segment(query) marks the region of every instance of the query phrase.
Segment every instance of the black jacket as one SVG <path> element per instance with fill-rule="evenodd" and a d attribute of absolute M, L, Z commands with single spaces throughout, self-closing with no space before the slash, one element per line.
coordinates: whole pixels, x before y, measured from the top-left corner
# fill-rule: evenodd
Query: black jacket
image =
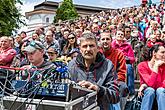
<path fill-rule="evenodd" d="M 84 60 L 81 54 L 79 54 L 76 58 L 69 62 L 68 67 L 69 71 L 71 75 L 71 79 L 76 82 L 82 80 L 90 81 L 91 82 L 98 85 L 100 89 L 97 96 L 98 96 L 98 103 L 102 110 L 108 110 L 109 108 L 110 103 L 117 103 L 119 100 L 119 90 L 115 77 L 113 65 L 111 61 L 107 59 L 99 52 L 96 57 L 96 59 L 95 63 L 91 65 L 89 71 L 87 71 L 84 62 Z"/>

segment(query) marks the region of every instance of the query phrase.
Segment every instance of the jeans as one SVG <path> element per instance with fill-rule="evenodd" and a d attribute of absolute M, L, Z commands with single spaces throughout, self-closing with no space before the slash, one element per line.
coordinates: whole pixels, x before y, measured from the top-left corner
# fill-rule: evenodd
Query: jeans
<path fill-rule="evenodd" d="M 142 98 L 141 109 L 142 110 L 151 110 L 152 108 L 153 103 L 155 96 L 155 90 L 153 88 L 149 87 L 145 89 L 144 92 L 144 97 Z"/>
<path fill-rule="evenodd" d="M 132 64 L 126 64 L 127 68 L 127 83 L 129 91 L 131 95 L 135 93 L 134 80 L 134 70 Z"/>
<path fill-rule="evenodd" d="M 110 104 L 109 110 L 121 110 L 120 106 L 120 102 L 116 103 L 118 104 Z"/>
<path fill-rule="evenodd" d="M 152 108 L 153 103 L 156 96 L 156 98 L 158 106 L 158 110 L 164 110 L 165 106 L 165 102 L 164 104 L 165 100 L 165 89 L 163 88 L 159 88 L 155 91 L 153 88 L 149 87 L 145 89 L 144 92 L 144 96 L 142 100 L 141 110 L 151 110 Z"/>
<path fill-rule="evenodd" d="M 120 95 L 120 102 L 119 102 L 116 104 L 110 104 L 109 110 L 123 110 L 124 107 L 126 103 L 126 98 L 128 94 L 128 88 L 125 82 L 120 81 L 119 84 L 119 89 L 120 93 L 119 91 Z"/>
<path fill-rule="evenodd" d="M 158 88 L 156 91 L 156 98 L 158 105 L 158 110 L 164 110 L 165 108 L 165 88 Z"/>

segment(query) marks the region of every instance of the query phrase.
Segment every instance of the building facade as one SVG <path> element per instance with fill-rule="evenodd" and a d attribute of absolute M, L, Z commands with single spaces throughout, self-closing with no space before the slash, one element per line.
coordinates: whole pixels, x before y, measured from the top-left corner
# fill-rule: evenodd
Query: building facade
<path fill-rule="evenodd" d="M 59 3 L 58 2 L 46 1 L 44 2 L 42 2 L 42 3 L 35 6 L 34 5 L 34 10 L 29 12 L 26 12 L 25 15 L 28 20 L 28 21 L 27 25 L 28 29 L 32 29 L 38 26 L 46 26 L 52 23 L 53 23 L 54 17 L 56 15 L 56 11 L 59 5 Z M 75 9 L 76 8 L 79 15 L 83 17 L 89 15 L 100 12 L 104 10 L 109 10 L 109 8 L 105 8 L 95 7 L 80 5 L 75 5 Z"/>

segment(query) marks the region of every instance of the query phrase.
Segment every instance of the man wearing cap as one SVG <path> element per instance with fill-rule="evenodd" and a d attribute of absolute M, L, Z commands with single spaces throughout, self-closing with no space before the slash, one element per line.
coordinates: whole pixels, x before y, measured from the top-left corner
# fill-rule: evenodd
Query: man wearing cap
<path fill-rule="evenodd" d="M 53 63 L 49 62 L 48 61 L 44 59 L 44 53 L 45 55 L 44 48 L 44 47 L 42 43 L 38 41 L 32 41 L 28 44 L 29 45 L 25 47 L 24 50 L 26 52 L 28 60 L 29 60 L 30 64 L 31 65 L 26 65 L 22 67 L 25 68 L 29 70 L 27 74 L 27 72 L 20 72 L 19 77 L 19 79 L 26 80 L 27 80 L 28 77 L 29 79 L 29 76 L 34 76 L 33 78 L 38 81 L 42 79 L 43 75 L 48 74 L 49 74 L 48 71 L 48 70 L 55 69 L 56 67 Z M 30 77 L 31 78 L 33 77 Z"/>
<path fill-rule="evenodd" d="M 80 52 L 78 48 L 74 48 L 69 52 L 68 57 L 71 57 L 71 59 L 76 58 L 74 57 L 78 57 L 77 56 Z"/>
<path fill-rule="evenodd" d="M 52 62 L 56 60 L 58 56 L 58 50 L 55 46 L 51 46 L 47 49 L 47 53 L 50 61 Z"/>

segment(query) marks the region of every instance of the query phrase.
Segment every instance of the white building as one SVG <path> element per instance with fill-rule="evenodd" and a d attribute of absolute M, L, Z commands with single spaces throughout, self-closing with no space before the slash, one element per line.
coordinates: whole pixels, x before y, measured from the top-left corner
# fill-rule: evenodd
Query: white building
<path fill-rule="evenodd" d="M 32 30 L 39 26 L 47 26 L 52 23 L 53 23 L 54 17 L 59 4 L 58 2 L 46 1 L 42 3 L 35 6 L 34 5 L 34 10 L 29 12 L 26 12 L 25 15 L 28 20 L 28 21 L 27 25 L 28 29 Z M 79 5 L 75 5 L 75 9 L 76 8 L 79 15 L 82 16 L 91 15 L 91 14 L 99 12 L 105 10 L 110 10 L 107 8 L 93 7 L 89 6 Z"/>

